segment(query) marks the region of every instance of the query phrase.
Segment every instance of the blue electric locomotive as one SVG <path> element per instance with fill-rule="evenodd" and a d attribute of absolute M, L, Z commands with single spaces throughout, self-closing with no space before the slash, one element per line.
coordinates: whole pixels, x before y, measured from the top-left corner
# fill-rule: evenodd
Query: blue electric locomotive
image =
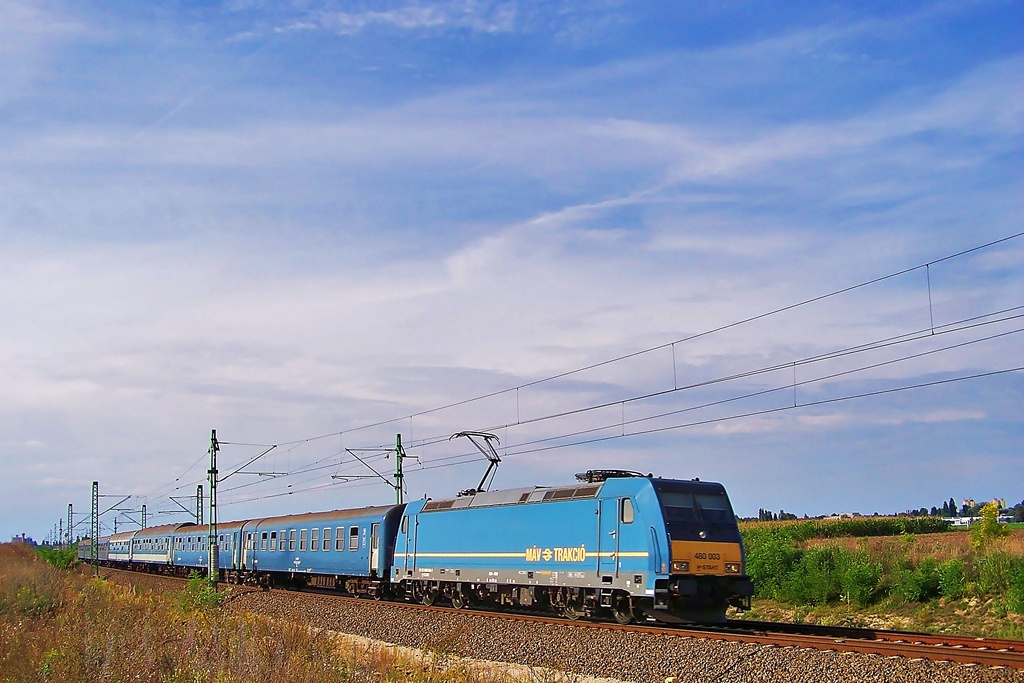
<path fill-rule="evenodd" d="M 660 479 L 614 473 L 590 473 L 589 482 L 569 487 L 524 489 L 478 493 L 454 499 L 409 503 L 402 517 L 395 548 L 391 583 L 426 605 L 442 596 L 456 606 L 489 602 L 554 608 L 570 618 L 607 613 L 623 624 L 642 617 L 666 621 L 723 621 L 728 604 L 748 608 L 753 585 L 743 573 L 743 552 L 738 528 L 723 486 L 714 483 Z"/>

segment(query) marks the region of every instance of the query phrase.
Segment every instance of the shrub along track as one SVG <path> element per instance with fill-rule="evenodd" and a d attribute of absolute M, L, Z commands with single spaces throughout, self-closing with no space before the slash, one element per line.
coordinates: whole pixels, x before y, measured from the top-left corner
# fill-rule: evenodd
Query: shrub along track
<path fill-rule="evenodd" d="M 718 627 L 670 627 L 647 624 L 623 626 L 608 622 L 574 621 L 535 615 L 489 612 L 405 603 L 376 602 L 324 592 L 263 591 L 235 588 L 227 608 L 304 622 L 318 628 L 350 633 L 385 642 L 474 658 L 551 667 L 578 674 L 663 683 L 666 677 L 675 676 L 681 681 L 702 680 L 712 675 L 721 681 L 844 681 L 849 680 L 922 681 L 1024 681 L 1024 642 L 831 627 L 737 621 Z M 174 582 L 180 588 L 180 580 L 117 571 L 118 579 L 143 584 Z"/>

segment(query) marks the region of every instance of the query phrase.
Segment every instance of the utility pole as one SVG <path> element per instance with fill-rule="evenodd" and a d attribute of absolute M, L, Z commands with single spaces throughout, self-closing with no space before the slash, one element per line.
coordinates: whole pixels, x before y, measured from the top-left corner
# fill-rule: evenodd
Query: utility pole
<path fill-rule="evenodd" d="M 200 483 L 197 487 L 196 501 L 196 525 L 202 525 L 204 516 L 203 486 Z"/>
<path fill-rule="evenodd" d="M 99 488 L 98 481 L 93 481 L 92 486 L 91 515 L 90 544 L 90 560 L 93 567 L 94 575 L 98 575 L 98 566 L 99 554 L 98 550 L 99 522 Z"/>
<path fill-rule="evenodd" d="M 70 545 L 73 541 L 73 535 L 72 531 L 73 527 L 73 504 L 69 502 L 68 507 L 68 513 L 67 536 L 67 543 Z"/>
<path fill-rule="evenodd" d="M 209 579 L 212 588 L 216 590 L 219 577 L 219 548 L 217 540 L 217 525 L 216 490 L 218 474 L 216 462 L 216 456 L 219 449 L 219 443 L 216 436 L 216 432 L 214 428 L 211 432 L 211 443 L 209 451 L 210 456 L 209 483 L 210 490 L 209 503 L 208 561 Z"/>
<path fill-rule="evenodd" d="M 58 535 L 55 540 L 54 545 L 56 546 L 63 545 L 64 538 L 63 523 L 62 517 L 59 521 L 59 531 Z"/>
<path fill-rule="evenodd" d="M 141 525 L 142 529 L 147 529 L 147 508 L 146 504 L 142 504 L 142 520 Z"/>
<path fill-rule="evenodd" d="M 396 504 L 401 505 L 403 502 L 404 477 L 403 470 L 403 460 L 405 453 L 401 440 L 401 433 L 396 434 L 396 455 L 395 464 L 394 485 L 396 493 Z"/>

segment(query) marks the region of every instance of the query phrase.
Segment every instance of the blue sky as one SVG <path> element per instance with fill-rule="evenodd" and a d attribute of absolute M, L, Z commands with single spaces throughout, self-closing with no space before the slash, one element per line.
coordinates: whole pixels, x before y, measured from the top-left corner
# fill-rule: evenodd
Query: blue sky
<path fill-rule="evenodd" d="M 804 513 L 893 511 L 962 497 L 1024 499 L 1024 381 L 1020 372 L 989 374 L 1024 365 L 1017 307 L 1024 306 L 1024 237 L 1014 239 L 837 296 L 666 348 L 672 342 L 1022 232 L 1024 16 L 1019 3 L 741 3 L 237 2 L 70 3 L 0 0 L 0 374 L 1 534 L 44 535 L 71 503 L 85 511 L 91 480 L 164 522 L 173 496 L 194 494 L 211 427 L 230 443 L 279 444 L 257 467 L 291 477 L 239 474 L 224 484 L 222 518 L 386 502 L 393 494 L 380 482 L 329 478 L 365 472 L 345 450 L 380 447 L 400 432 L 409 448 L 408 495 L 441 497 L 475 484 L 485 465 L 445 435 L 465 429 L 494 429 L 503 442 L 497 487 L 563 483 L 587 467 L 611 466 L 725 482 L 741 515 L 763 507 Z M 809 363 L 807 359 L 923 330 L 924 338 Z M 231 445 L 221 451 L 222 467 L 237 466 L 264 447 Z M 539 384 L 537 380 L 655 347 L 650 353 Z M 387 472 L 393 464 L 370 451 L 357 451 Z M 690 389 L 684 387 L 736 374 L 743 377 Z M 493 391 L 491 398 L 433 411 Z"/>

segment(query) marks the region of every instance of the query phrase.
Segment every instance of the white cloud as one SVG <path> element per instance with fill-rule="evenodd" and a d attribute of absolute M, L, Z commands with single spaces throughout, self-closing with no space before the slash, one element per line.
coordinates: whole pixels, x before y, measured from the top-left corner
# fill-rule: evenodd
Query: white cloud
<path fill-rule="evenodd" d="M 406 31 L 447 28 L 466 28 L 485 33 L 510 32 L 515 28 L 516 11 L 514 3 L 489 3 L 472 0 L 456 0 L 442 3 L 415 3 L 393 9 L 350 12 L 327 10 L 315 10 L 311 14 L 318 26 L 342 35 L 355 34 L 375 25 L 389 26 Z"/>
<path fill-rule="evenodd" d="M 876 423 L 895 426 L 911 423 L 922 423 L 926 424 L 985 420 L 988 416 L 985 411 L 948 408 L 950 409 L 928 410 L 919 414 L 912 414 L 877 418 Z"/>

